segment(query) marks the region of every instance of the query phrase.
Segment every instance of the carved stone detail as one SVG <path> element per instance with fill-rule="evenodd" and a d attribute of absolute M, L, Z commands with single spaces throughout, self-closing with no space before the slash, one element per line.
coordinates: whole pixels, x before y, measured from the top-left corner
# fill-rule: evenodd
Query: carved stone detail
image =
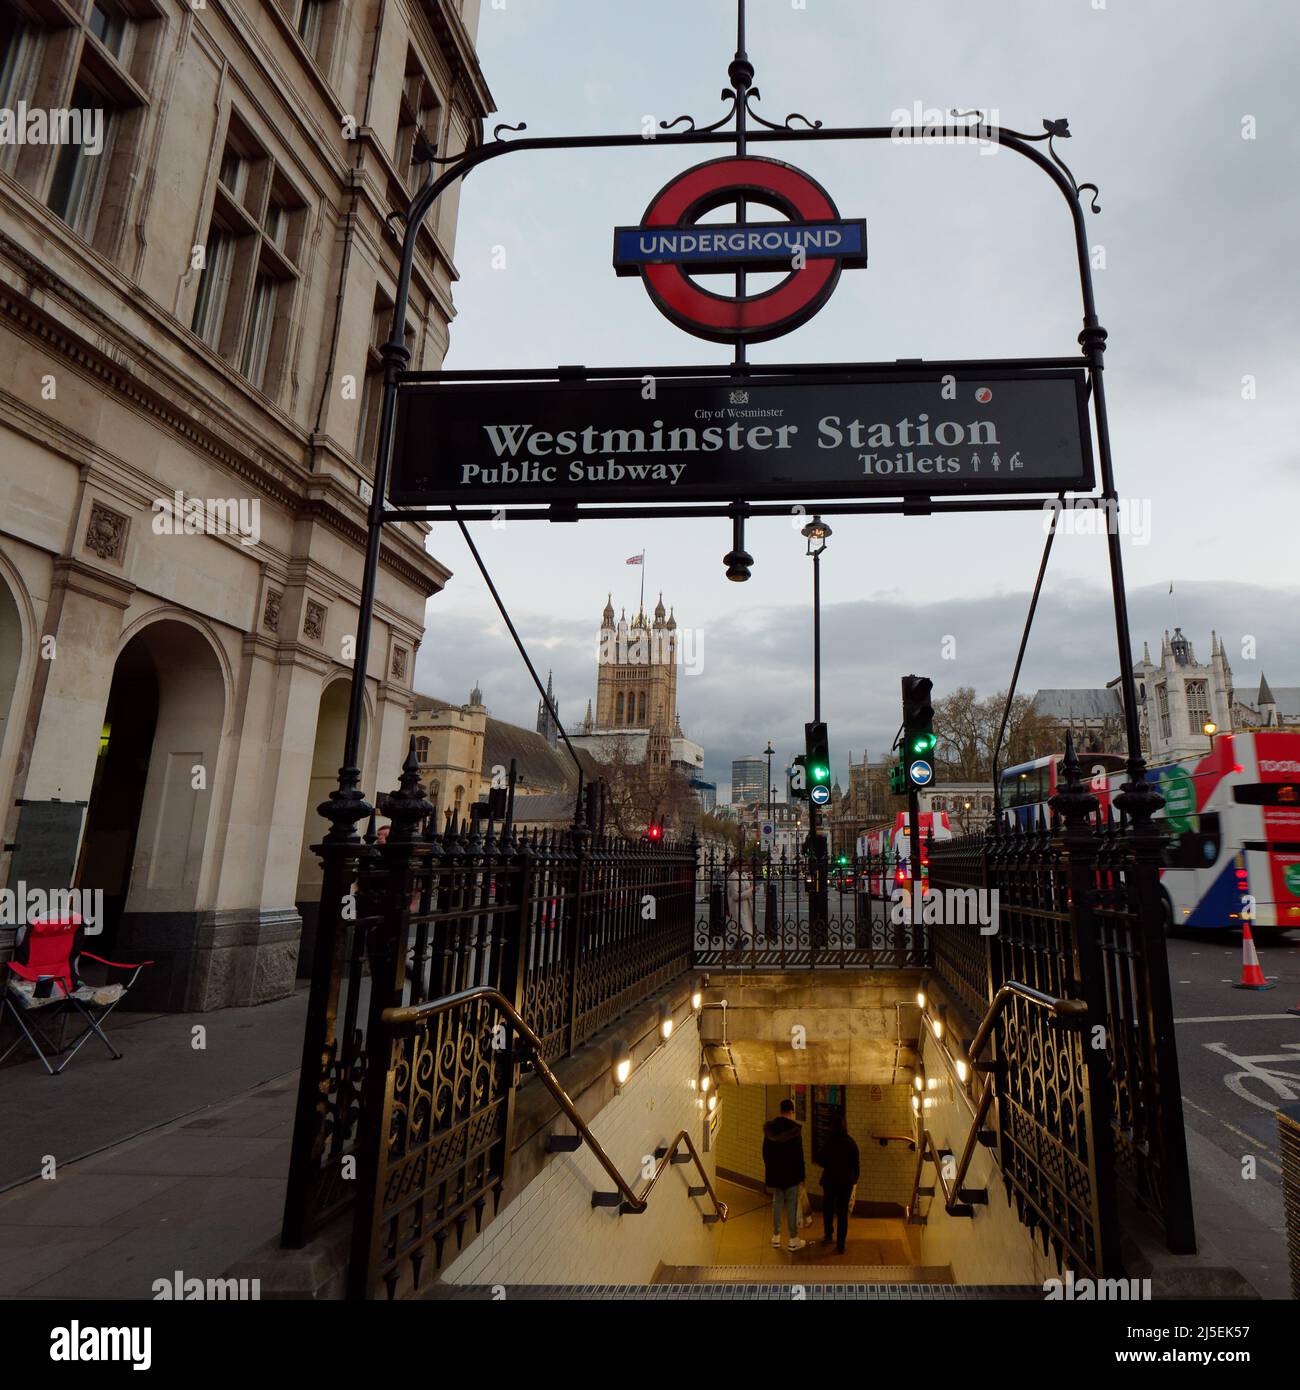
<path fill-rule="evenodd" d="M 92 502 L 91 510 L 84 544 L 101 559 L 121 562 L 124 554 L 128 520 L 126 516 L 113 511 L 99 502 Z"/>
<path fill-rule="evenodd" d="M 309 599 L 306 603 L 303 631 L 306 637 L 317 642 L 323 642 L 327 609 L 323 604 Z"/>
<path fill-rule="evenodd" d="M 268 588 L 262 621 L 264 628 L 273 633 L 278 633 L 283 593 L 278 591 Z"/>

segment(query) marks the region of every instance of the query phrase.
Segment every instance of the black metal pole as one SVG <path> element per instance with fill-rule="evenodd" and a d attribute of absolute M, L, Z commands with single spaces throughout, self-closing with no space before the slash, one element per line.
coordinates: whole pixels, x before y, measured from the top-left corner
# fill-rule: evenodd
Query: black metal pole
<path fill-rule="evenodd" d="M 1000 755 L 1026 649 L 1054 540 L 1061 511 L 1066 503 L 1062 493 L 1053 512 L 1015 662 L 998 732 L 991 759 L 991 772 L 993 791 L 994 821 L 1000 821 L 1002 809 L 999 775 Z"/>
<path fill-rule="evenodd" d="M 398 382 L 411 355 L 405 344 L 405 321 L 418 229 L 433 198 L 435 162 L 429 158 L 422 185 L 409 207 L 405 224 L 397 290 L 390 336 L 380 349 L 384 367 L 383 392 L 367 532 L 343 754 L 338 786 L 317 810 L 332 824 L 324 839 L 331 842 L 359 840 L 355 824 L 372 811 L 360 789 L 359 743 L 379 564 L 382 546 L 385 499 L 389 464 L 395 430 Z"/>
<path fill-rule="evenodd" d="M 810 901 L 813 945 L 824 944 L 828 915 L 827 854 L 820 827 L 820 809 L 812 796 L 815 787 L 809 787 L 810 835 L 813 866 L 813 890 Z M 814 721 L 821 722 L 821 635 L 820 612 L 820 555 L 825 546 L 824 539 L 818 537 L 818 548 L 812 551 L 813 569 L 813 666 L 814 688 Z"/>
<path fill-rule="evenodd" d="M 745 50 L 746 0 L 737 0 L 737 46 L 735 56 L 727 72 L 736 94 L 736 157 L 741 158 L 747 154 L 747 102 L 749 89 L 753 80 L 754 70 Z M 743 337 L 737 337 L 735 344 L 734 365 L 738 372 L 745 371 L 747 346 Z M 738 270 L 735 279 L 737 301 L 744 299 L 746 292 L 746 274 L 744 270 Z M 736 201 L 738 226 L 746 223 L 746 201 L 741 198 Z"/>

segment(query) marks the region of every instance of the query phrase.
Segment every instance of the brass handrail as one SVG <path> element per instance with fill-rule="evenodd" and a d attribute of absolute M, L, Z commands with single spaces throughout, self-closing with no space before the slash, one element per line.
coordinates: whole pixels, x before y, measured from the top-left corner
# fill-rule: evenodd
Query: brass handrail
<path fill-rule="evenodd" d="M 716 1195 L 687 1131 L 681 1131 L 666 1151 L 642 1196 L 638 1197 L 622 1176 L 575 1106 L 543 1057 L 544 1043 L 508 999 L 499 991 L 489 986 L 477 986 L 418 1005 L 391 1007 L 384 1010 L 381 1017 L 384 1024 L 395 1029 L 409 1028 L 471 1000 L 481 1000 L 490 1004 L 507 1017 L 518 1035 L 528 1046 L 537 1075 L 615 1185 L 621 1212 L 636 1214 L 646 1211 L 648 1195 L 681 1142 L 685 1141 L 719 1219 L 726 1221 L 727 1207 Z M 593 1206 L 599 1205 L 600 1193 L 593 1192 Z"/>
<path fill-rule="evenodd" d="M 985 1079 L 954 1179 L 950 1186 L 945 1177 L 935 1144 L 922 1119 L 918 1117 L 917 1161 L 911 1199 L 907 1207 L 908 1219 L 915 1212 L 924 1164 L 927 1158 L 934 1162 L 946 1210 L 951 1215 L 967 1204 L 963 1196 L 963 1184 L 985 1120 L 992 1105 L 995 1093 L 994 1077 L 990 1073 Z M 966 1052 L 968 1061 L 973 1064 L 988 1042 L 995 1024 L 1011 999 L 1018 997 L 1050 1011 L 1064 1023 L 1074 1024 L 1086 1018 L 1088 1010 L 1085 1000 L 1059 998 L 1017 981 L 1007 981 L 999 987 Z"/>

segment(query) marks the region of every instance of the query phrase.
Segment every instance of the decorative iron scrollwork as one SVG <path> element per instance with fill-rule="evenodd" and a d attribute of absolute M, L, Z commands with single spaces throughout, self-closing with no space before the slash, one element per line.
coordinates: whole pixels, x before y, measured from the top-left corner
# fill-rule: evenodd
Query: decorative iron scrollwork
<path fill-rule="evenodd" d="M 502 131 L 515 132 L 521 132 L 527 130 L 528 127 L 526 122 L 521 122 L 517 124 L 504 123 L 499 123 L 493 127 L 493 139 L 499 142 L 503 140 Z"/>
<path fill-rule="evenodd" d="M 1015 131 L 1008 132 L 1029 143 L 1047 141 L 1049 153 L 1053 161 L 1067 177 L 1077 197 L 1087 190 L 1092 194 L 1089 203 L 1090 210 L 1095 214 L 1101 211 L 1098 186 L 1091 182 L 1079 183 L 1053 143 L 1055 139 L 1071 139 L 1068 118 L 1047 119 L 1043 118 L 1043 134 L 1030 135 Z"/>
<path fill-rule="evenodd" d="M 710 133 L 719 129 L 735 116 L 737 108 L 737 93 L 729 88 L 723 88 L 719 98 L 730 103 L 729 107 L 719 119 L 705 127 L 698 127 L 694 118 L 686 114 L 680 115 L 671 121 L 659 121 L 660 130 L 670 131 L 683 122 L 687 122 L 687 129 L 680 134 L 703 133 Z"/>
<path fill-rule="evenodd" d="M 778 124 L 770 121 L 753 109 L 751 102 L 762 98 L 759 88 L 751 88 L 746 92 L 745 103 L 746 111 L 754 120 L 767 129 L 793 131 L 797 128 L 792 123 L 796 121 L 802 122 L 804 127 L 810 130 L 821 129 L 824 123 L 820 120 L 812 120 L 797 112 L 789 113 L 784 122 Z"/>

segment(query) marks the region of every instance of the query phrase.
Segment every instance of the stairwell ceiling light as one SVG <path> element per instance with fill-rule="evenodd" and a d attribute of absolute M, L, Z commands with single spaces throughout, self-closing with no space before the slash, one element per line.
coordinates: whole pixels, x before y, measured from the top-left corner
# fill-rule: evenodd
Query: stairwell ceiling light
<path fill-rule="evenodd" d="M 960 1057 L 955 1060 L 955 1068 L 958 1079 L 964 1084 L 968 1080 L 969 1074 L 969 1068 L 967 1062 Z"/>
<path fill-rule="evenodd" d="M 716 1092 L 709 1094 L 707 1104 L 709 1112 L 712 1112 L 716 1108 L 718 1098 Z"/>
<path fill-rule="evenodd" d="M 707 1064 L 702 1064 L 699 1072 L 697 1084 L 698 1088 L 701 1093 L 706 1093 L 710 1091 L 712 1084 L 712 1078 L 711 1071 Z"/>
<path fill-rule="evenodd" d="M 703 1001 L 703 982 L 696 980 L 691 997 L 691 1006 L 693 1011 L 697 1013 L 701 1010 Z"/>
<path fill-rule="evenodd" d="M 923 990 L 919 990 L 916 996 L 917 1008 L 924 1010 L 926 1007 L 926 996 Z"/>
<path fill-rule="evenodd" d="M 935 1017 L 931 1022 L 932 1033 L 936 1041 L 942 1040 L 943 1032 L 943 1021 Z"/>
<path fill-rule="evenodd" d="M 920 1111 L 920 1100 L 918 1096 L 914 1094 L 911 1098 L 912 1109 L 914 1113 L 919 1115 Z"/>
<path fill-rule="evenodd" d="M 921 1091 L 924 1085 L 922 1077 L 918 1074 L 914 1076 L 914 1086 L 917 1091 Z"/>
<path fill-rule="evenodd" d="M 659 1004 L 659 1030 L 661 1038 L 665 1043 L 670 1039 L 673 1030 L 674 1022 L 671 1007 L 666 1000 Z"/>

